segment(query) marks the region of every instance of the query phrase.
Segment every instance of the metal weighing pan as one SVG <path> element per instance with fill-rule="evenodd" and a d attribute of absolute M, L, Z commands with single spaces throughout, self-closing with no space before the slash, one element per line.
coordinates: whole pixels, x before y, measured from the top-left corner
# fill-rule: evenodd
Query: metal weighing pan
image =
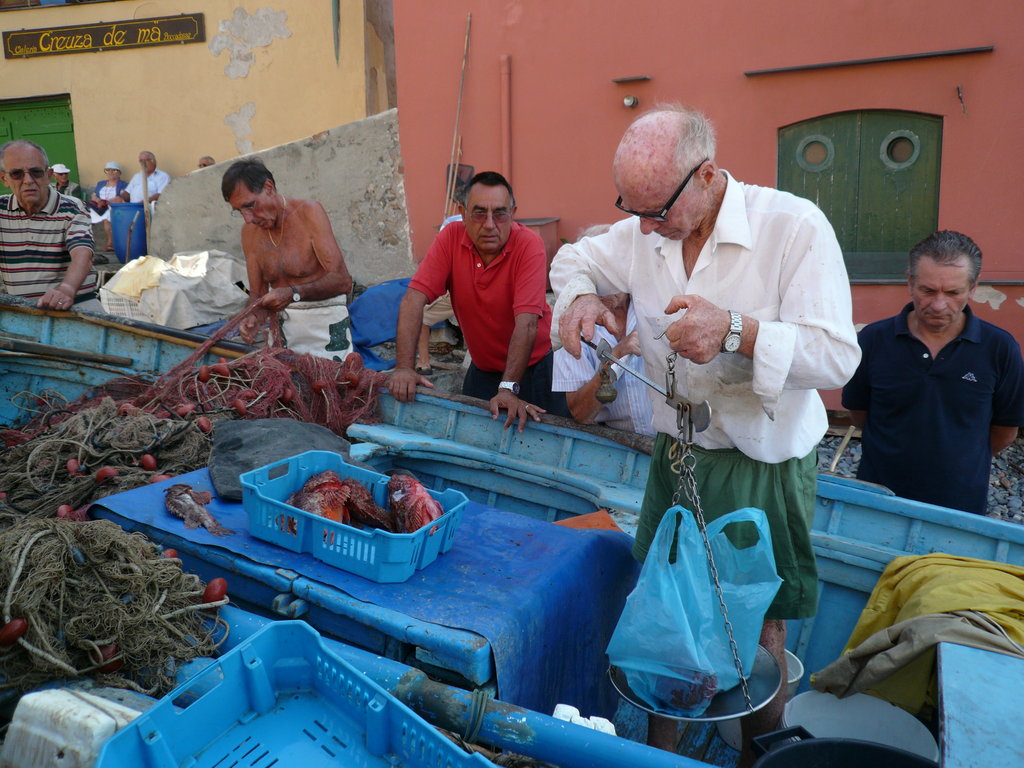
<path fill-rule="evenodd" d="M 747 683 L 751 701 L 752 709 L 747 709 L 742 690 L 742 686 L 738 685 L 716 694 L 705 711 L 700 716 L 692 716 L 666 709 L 655 709 L 631 690 L 624 670 L 613 665 L 609 667 L 609 676 L 614 687 L 623 698 L 638 708 L 649 713 L 673 719 L 691 721 L 714 721 L 727 720 L 743 716 L 764 707 L 775 696 L 781 685 L 781 672 L 777 661 L 763 646 L 758 646 L 752 671 Z"/>

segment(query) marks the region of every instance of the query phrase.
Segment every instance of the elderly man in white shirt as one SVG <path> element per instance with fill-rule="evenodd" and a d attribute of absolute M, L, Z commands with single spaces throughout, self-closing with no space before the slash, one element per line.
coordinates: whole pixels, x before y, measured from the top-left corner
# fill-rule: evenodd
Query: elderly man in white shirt
<path fill-rule="evenodd" d="M 139 152 L 138 161 L 145 170 L 146 177 L 146 195 L 151 202 L 158 200 L 161 194 L 172 178 L 167 173 L 157 168 L 157 163 L 154 153 L 147 151 Z M 122 191 L 121 196 L 125 202 L 143 202 L 143 171 L 138 171 L 131 179 L 126 189 Z"/>
<path fill-rule="evenodd" d="M 809 535 L 816 483 L 816 448 L 828 425 L 825 408 L 816 390 L 842 387 L 854 372 L 861 356 L 853 326 L 850 288 L 840 248 L 825 214 L 808 201 L 780 191 L 743 184 L 716 165 L 714 129 L 703 114 L 683 107 L 663 107 L 639 117 L 627 130 L 614 156 L 613 177 L 620 196 L 615 205 L 632 216 L 615 224 L 607 234 L 562 247 L 553 262 L 549 279 L 558 298 L 555 309 L 559 339 L 569 354 L 579 355 L 581 334 L 590 339 L 597 323 L 619 332 L 617 321 L 599 297 L 623 291 L 632 295 L 646 374 L 655 381 L 664 382 L 672 355 L 677 393 L 693 403 L 709 402 L 712 424 L 693 439 L 697 485 L 707 521 L 747 505 L 765 510 L 770 524 L 777 569 L 784 582 L 766 616 L 760 641 L 780 662 L 784 679 L 785 619 L 814 616 L 817 600 L 816 568 Z M 633 554 L 642 560 L 679 481 L 668 455 L 677 438 L 676 410 L 652 393 L 653 421 L 657 439 Z M 774 729 L 784 706 L 784 685 L 775 700 L 743 721 L 745 739 Z M 675 721 L 652 717 L 647 743 L 674 750 Z M 752 751 L 745 745 L 740 765 L 753 763 Z"/>

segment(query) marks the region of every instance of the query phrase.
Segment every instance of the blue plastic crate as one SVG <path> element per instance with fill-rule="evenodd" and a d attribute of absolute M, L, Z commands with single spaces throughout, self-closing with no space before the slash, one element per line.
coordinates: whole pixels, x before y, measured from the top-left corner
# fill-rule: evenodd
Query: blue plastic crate
<path fill-rule="evenodd" d="M 334 470 L 341 477 L 357 480 L 371 491 L 377 504 L 387 507 L 387 476 L 345 463 L 339 454 L 323 451 L 310 451 L 242 474 L 240 480 L 243 490 L 242 503 L 248 514 L 250 534 L 294 552 L 307 553 L 331 565 L 379 583 L 395 583 L 405 581 L 417 570 L 424 568 L 452 546 L 456 530 L 467 502 L 465 495 L 453 489 L 438 492 L 428 489 L 431 496 L 441 504 L 444 515 L 413 533 L 396 534 L 378 529 L 365 529 L 330 520 L 286 504 L 285 500 L 314 475 L 327 470 Z"/>
<path fill-rule="evenodd" d="M 491 765 L 479 755 L 467 755 L 406 706 L 325 646 L 317 632 L 300 620 L 271 623 L 180 686 L 106 742 L 94 768 L 220 768 L 243 765 L 252 768 L 310 768 L 348 766 L 355 768 L 467 768 Z"/>

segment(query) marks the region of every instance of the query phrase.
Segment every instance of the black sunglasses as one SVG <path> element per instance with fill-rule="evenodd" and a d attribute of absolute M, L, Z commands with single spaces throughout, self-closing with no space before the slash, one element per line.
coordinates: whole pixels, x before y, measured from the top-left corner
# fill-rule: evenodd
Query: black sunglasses
<path fill-rule="evenodd" d="M 12 179 L 20 181 L 24 178 L 26 171 L 35 179 L 42 179 L 46 174 L 46 168 L 34 167 L 27 169 L 12 169 L 6 172 Z"/>
<path fill-rule="evenodd" d="M 622 205 L 622 198 L 620 194 L 615 203 L 615 207 L 631 215 L 652 220 L 659 222 L 665 222 L 669 211 L 675 203 L 692 177 L 710 158 L 705 158 L 687 174 L 675 192 L 666 203 L 659 212 L 645 212 L 628 209 Z"/>

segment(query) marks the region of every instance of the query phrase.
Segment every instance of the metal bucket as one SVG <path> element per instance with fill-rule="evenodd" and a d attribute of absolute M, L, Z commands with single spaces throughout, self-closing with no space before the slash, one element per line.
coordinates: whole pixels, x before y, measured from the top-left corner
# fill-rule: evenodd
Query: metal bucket
<path fill-rule="evenodd" d="M 761 755 L 754 764 L 754 768 L 866 768 L 939 768 L 937 763 L 919 755 L 882 744 L 842 738 L 815 738 L 801 726 L 796 726 L 752 739 L 755 753 Z"/>

